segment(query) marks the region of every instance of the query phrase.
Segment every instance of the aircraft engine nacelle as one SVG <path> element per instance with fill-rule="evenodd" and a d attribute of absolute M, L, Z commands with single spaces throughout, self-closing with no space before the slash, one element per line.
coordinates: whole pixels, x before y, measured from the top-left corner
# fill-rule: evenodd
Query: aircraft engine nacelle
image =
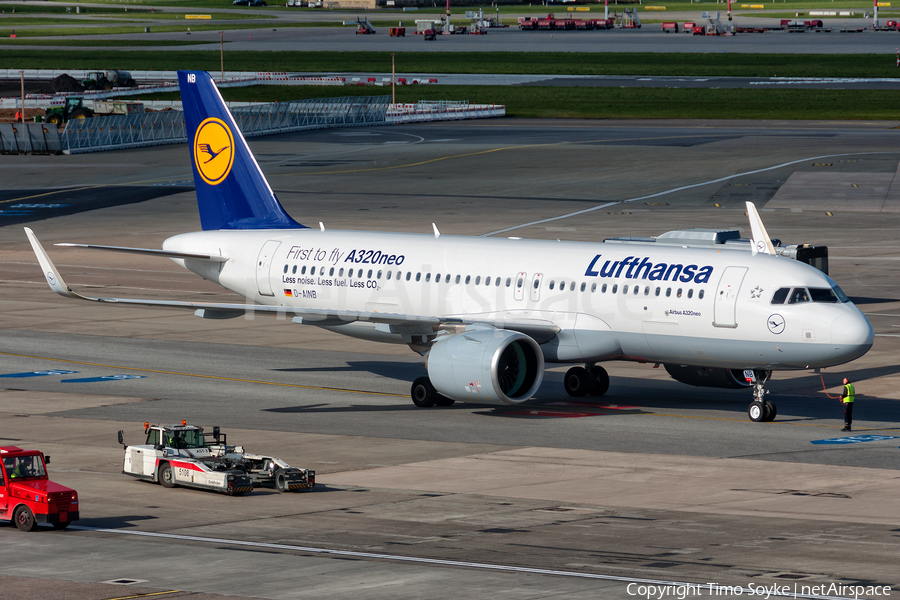
<path fill-rule="evenodd" d="M 437 392 L 444 396 L 455 400 L 493 404 L 519 404 L 533 396 L 541 384 L 544 370 L 544 358 L 539 346 L 531 337 L 517 332 L 486 327 L 469 330 L 462 333 L 437 337 L 428 354 L 427 361 L 428 376 Z"/>
<path fill-rule="evenodd" d="M 702 367 L 665 364 L 665 368 L 672 378 L 682 383 L 702 387 L 708 387 L 739 389 L 749 387 L 750 383 L 746 382 L 742 370 L 713 367 Z"/>

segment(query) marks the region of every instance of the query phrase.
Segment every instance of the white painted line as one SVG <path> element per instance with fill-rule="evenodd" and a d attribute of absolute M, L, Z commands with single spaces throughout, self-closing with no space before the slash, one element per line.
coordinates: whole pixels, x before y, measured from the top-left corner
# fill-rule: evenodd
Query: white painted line
<path fill-rule="evenodd" d="M 722 182 L 737 178 L 769 171 L 788 166 L 809 161 L 835 157 L 880 154 L 891 154 L 891 152 L 856 153 L 836 154 L 811 157 L 795 160 L 764 168 L 723 177 L 703 182 L 678 187 L 656 193 L 620 201 L 615 201 L 558 216 L 522 224 L 482 234 L 478 237 L 486 237 L 496 235 L 523 228 L 578 216 L 620 204 L 650 199 L 677 192 Z"/>
<path fill-rule="evenodd" d="M 738 595 L 759 593 L 759 589 L 720 585 L 716 583 L 695 583 L 627 577 L 570 571 L 565 571 L 471 562 L 353 551 L 260 542 L 138 531 L 101 528 L 73 525 L 68 529 L 114 534 L 166 539 L 214 544 L 222 544 L 320 554 L 434 565 L 498 571 L 558 576 L 621 582 L 682 587 L 687 586 L 697 590 L 707 590 L 720 594 L 729 589 Z M 850 597 L 802 594 L 792 592 L 778 593 L 773 589 L 769 596 L 800 598 L 819 600 L 855 600 Z M 741 590 L 740 594 L 735 590 Z"/>

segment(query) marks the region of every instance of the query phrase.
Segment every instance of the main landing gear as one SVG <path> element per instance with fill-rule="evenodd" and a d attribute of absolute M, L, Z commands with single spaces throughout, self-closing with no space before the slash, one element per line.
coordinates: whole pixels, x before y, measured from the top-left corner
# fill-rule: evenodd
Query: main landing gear
<path fill-rule="evenodd" d="M 436 390 L 428 377 L 419 377 L 413 383 L 411 387 L 411 397 L 413 402 L 417 407 L 424 408 L 428 408 L 435 405 L 440 406 L 450 406 L 454 404 L 455 400 L 440 395 Z"/>
<path fill-rule="evenodd" d="M 755 422 L 770 422 L 774 420 L 777 415 L 777 410 L 776 406 L 773 402 L 763 399 L 766 393 L 765 389 L 765 385 L 772 373 L 771 371 L 753 370 L 754 380 L 752 383 L 753 391 L 753 400 L 749 406 L 748 411 L 748 415 L 751 420 Z"/>
<path fill-rule="evenodd" d="M 568 370 L 564 378 L 564 384 L 566 392 L 573 397 L 583 397 L 587 395 L 596 396 L 602 396 L 608 391 L 610 382 L 607 371 L 602 367 L 598 366 L 593 363 L 588 363 L 583 367 L 574 367 Z"/>

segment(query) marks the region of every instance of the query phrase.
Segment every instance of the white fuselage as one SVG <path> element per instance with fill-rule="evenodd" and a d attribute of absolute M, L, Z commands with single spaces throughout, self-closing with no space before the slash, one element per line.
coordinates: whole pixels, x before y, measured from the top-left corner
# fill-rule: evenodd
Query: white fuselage
<path fill-rule="evenodd" d="M 585 362 L 618 359 L 744 369 L 803 369 L 840 364 L 859 357 L 872 346 L 872 326 L 851 302 L 812 302 L 772 305 L 773 294 L 780 288 L 832 288 L 835 284 L 820 271 L 791 259 L 739 250 L 648 246 L 387 233 L 300 229 L 296 230 L 208 231 L 177 235 L 165 241 L 165 250 L 214 254 L 230 258 L 224 264 L 189 259 L 176 261 L 198 274 L 261 304 L 300 308 L 428 316 L 477 322 L 552 323 L 560 330 L 552 339 L 539 341 L 546 360 L 553 362 Z M 409 343 L 395 330 L 366 323 L 323 324 L 336 331 L 363 338 Z"/>

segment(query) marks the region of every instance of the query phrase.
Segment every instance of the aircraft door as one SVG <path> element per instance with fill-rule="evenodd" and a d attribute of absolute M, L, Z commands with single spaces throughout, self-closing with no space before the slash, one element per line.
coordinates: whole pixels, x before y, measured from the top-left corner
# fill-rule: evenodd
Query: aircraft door
<path fill-rule="evenodd" d="M 539 301 L 540 297 L 540 291 L 542 279 L 542 274 L 536 273 L 532 279 L 530 297 L 531 301 L 535 302 Z"/>
<path fill-rule="evenodd" d="M 724 272 L 719 282 L 715 297 L 713 325 L 717 327 L 736 328 L 736 305 L 742 281 L 748 269 L 744 267 L 727 267 Z"/>
<path fill-rule="evenodd" d="M 274 240 L 267 240 L 263 246 L 259 254 L 256 275 L 259 293 L 265 296 L 274 296 L 271 284 L 270 273 L 271 267 L 273 263 L 275 253 L 281 242 Z"/>
<path fill-rule="evenodd" d="M 526 273 L 521 272 L 516 275 L 514 298 L 517 301 L 522 301 L 524 298 L 524 292 L 526 280 Z"/>

